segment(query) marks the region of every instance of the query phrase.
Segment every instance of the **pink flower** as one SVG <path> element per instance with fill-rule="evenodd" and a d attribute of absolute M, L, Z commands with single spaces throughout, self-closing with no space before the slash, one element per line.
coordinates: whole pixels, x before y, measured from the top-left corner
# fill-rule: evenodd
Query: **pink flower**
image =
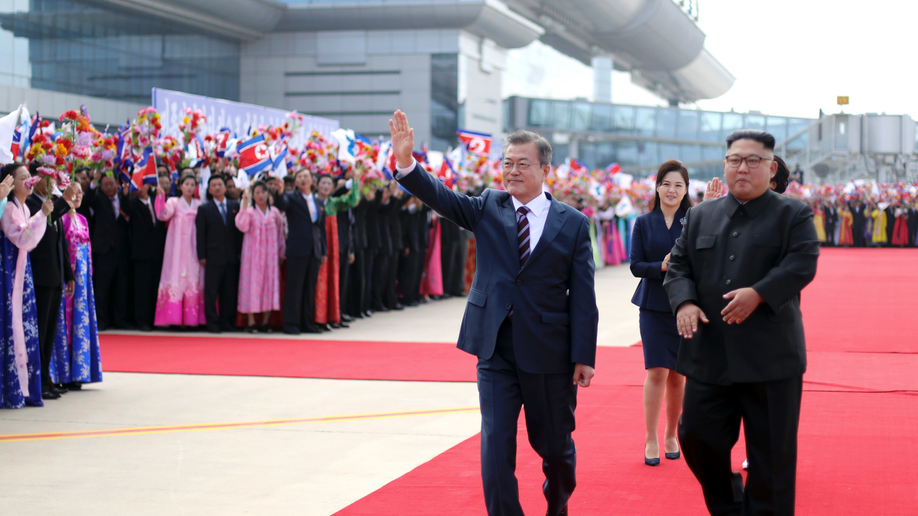
<path fill-rule="evenodd" d="M 37 172 L 41 175 L 48 177 L 55 177 L 57 174 L 57 169 L 45 166 L 41 166 L 43 167 L 38 167 Z"/>
<path fill-rule="evenodd" d="M 65 188 L 69 186 L 70 182 L 70 177 L 66 172 L 60 171 L 57 176 L 58 184 L 60 187 Z"/>
<path fill-rule="evenodd" d="M 24 181 L 24 185 L 26 188 L 31 190 L 37 182 L 38 183 L 42 178 L 39 176 L 32 176 Z"/>

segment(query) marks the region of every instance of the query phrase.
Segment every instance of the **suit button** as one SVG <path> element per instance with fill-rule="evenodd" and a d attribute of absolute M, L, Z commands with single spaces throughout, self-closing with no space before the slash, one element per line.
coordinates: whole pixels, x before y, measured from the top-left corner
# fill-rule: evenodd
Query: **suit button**
<path fill-rule="evenodd" d="M 733 232 L 732 236 L 734 237 L 738 237 L 738 232 Z"/>
<path fill-rule="evenodd" d="M 733 282 L 729 279 L 727 281 L 726 279 L 726 284 L 729 285 Z"/>
<path fill-rule="evenodd" d="M 511 304 L 507 304 L 505 307 L 506 310 L 508 310 L 512 309 L 512 305 Z"/>
<path fill-rule="evenodd" d="M 518 286 L 522 284 L 522 281 L 519 279 L 516 280 L 516 285 Z"/>
<path fill-rule="evenodd" d="M 735 255 L 730 255 L 729 260 L 734 261 L 735 259 Z"/>

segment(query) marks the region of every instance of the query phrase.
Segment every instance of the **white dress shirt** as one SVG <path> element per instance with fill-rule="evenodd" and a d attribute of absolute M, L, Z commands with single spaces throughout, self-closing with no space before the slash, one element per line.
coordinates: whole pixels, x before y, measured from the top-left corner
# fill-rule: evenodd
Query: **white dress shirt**
<path fill-rule="evenodd" d="M 314 223 L 317 222 L 318 212 L 314 197 L 312 193 L 308 194 L 302 194 L 307 203 L 311 217 L 311 221 Z"/>
<path fill-rule="evenodd" d="M 529 210 L 527 214 L 530 228 L 530 250 L 534 251 L 544 230 L 551 203 L 545 193 L 537 196 L 525 205 Z M 396 179 L 400 179 L 413 171 L 418 163 L 413 159 L 410 167 L 403 168 L 397 165 L 396 167 L 397 171 Z M 515 212 L 524 205 L 514 197 L 511 197 Z M 514 213 L 514 220 L 518 221 L 518 214 Z"/>

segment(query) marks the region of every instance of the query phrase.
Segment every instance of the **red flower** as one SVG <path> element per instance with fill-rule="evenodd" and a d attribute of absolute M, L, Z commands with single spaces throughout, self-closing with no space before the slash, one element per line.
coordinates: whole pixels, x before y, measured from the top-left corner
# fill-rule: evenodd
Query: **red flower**
<path fill-rule="evenodd" d="M 66 160 L 61 156 L 57 156 L 56 159 L 56 164 L 57 166 L 61 166 L 65 164 L 66 162 Z"/>

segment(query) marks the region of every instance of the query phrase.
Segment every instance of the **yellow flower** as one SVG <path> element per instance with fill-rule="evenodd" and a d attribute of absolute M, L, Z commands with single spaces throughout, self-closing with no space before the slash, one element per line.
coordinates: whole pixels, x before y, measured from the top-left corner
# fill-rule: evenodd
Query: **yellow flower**
<path fill-rule="evenodd" d="M 62 145 L 58 144 L 56 147 L 55 151 L 55 155 L 57 156 L 64 157 L 68 155 L 68 152 L 66 148 Z"/>
<path fill-rule="evenodd" d="M 189 117 L 185 116 L 184 118 L 183 116 L 183 124 L 188 124 L 190 120 L 189 121 Z"/>

